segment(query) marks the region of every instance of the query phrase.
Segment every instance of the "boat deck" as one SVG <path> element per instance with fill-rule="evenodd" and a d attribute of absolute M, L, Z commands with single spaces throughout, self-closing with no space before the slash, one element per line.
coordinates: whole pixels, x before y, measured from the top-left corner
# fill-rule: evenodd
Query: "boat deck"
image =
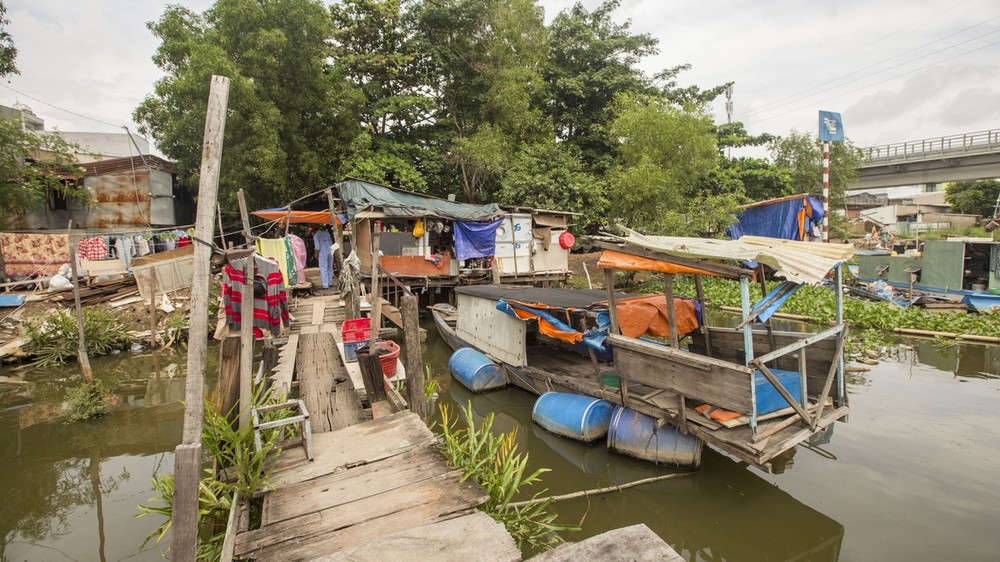
<path fill-rule="evenodd" d="M 813 430 L 796 416 L 792 407 L 758 417 L 756 434 L 749 426 L 749 419 L 745 416 L 724 424 L 711 419 L 694 409 L 695 403 L 687 399 L 683 417 L 679 412 L 679 401 L 676 395 L 664 390 L 638 384 L 627 384 L 626 389 L 603 384 L 605 374 L 619 374 L 612 363 L 597 363 L 577 353 L 541 343 L 527 346 L 527 366 L 516 368 L 504 364 L 509 383 L 536 394 L 552 391 L 577 393 L 604 399 L 675 425 L 683 420 L 688 431 L 713 447 L 768 472 L 773 471 L 772 460 L 848 414 L 848 406 L 834 407 L 832 400 L 827 399 L 823 414 Z M 454 348 L 467 345 L 454 330 L 455 313 L 443 307 L 434 307 L 433 311 L 437 325 L 445 340 Z M 815 407 L 810 407 L 809 414 L 814 415 Z"/>

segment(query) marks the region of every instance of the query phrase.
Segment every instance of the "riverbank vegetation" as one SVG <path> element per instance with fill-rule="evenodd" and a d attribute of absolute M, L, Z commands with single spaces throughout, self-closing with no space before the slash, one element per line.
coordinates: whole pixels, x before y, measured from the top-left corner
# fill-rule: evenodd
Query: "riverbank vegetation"
<path fill-rule="evenodd" d="M 34 356 L 34 361 L 41 366 L 47 366 L 64 363 L 68 359 L 76 357 L 79 346 L 78 328 L 75 313 L 66 309 L 55 309 L 42 316 L 29 320 L 26 324 L 27 334 L 31 342 L 25 351 Z M 94 355 L 101 355 L 126 348 L 133 340 L 128 332 L 129 323 L 119 314 L 106 307 L 92 306 L 83 309 L 83 319 L 84 331 L 88 352 Z"/>
<path fill-rule="evenodd" d="M 556 514 L 550 511 L 551 498 L 527 504 L 515 505 L 514 500 L 528 487 L 538 482 L 549 469 L 541 468 L 527 474 L 528 454 L 518 452 L 516 442 L 516 430 L 502 434 L 493 434 L 494 413 L 487 414 L 477 426 L 470 402 L 461 412 L 461 423 L 447 405 L 440 405 L 441 422 L 439 426 L 441 438 L 440 448 L 451 465 L 464 472 L 463 480 L 470 477 L 482 486 L 490 497 L 481 508 L 493 518 L 503 524 L 521 547 L 545 551 L 564 542 L 558 531 L 575 530 L 574 526 L 556 523 Z M 532 500 L 538 500 L 545 490 L 532 495 Z"/>

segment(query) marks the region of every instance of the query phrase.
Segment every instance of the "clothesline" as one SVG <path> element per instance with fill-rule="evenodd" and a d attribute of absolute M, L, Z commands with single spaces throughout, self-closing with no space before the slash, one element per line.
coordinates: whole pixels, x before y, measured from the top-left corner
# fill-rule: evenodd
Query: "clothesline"
<path fill-rule="evenodd" d="M 188 225 L 182 225 L 152 228 L 151 227 L 141 228 L 119 229 L 106 229 L 98 231 L 89 231 L 86 229 L 73 229 L 69 230 L 65 229 L 29 230 L 3 230 L 2 233 L 19 234 L 61 234 L 72 235 L 76 237 L 103 236 L 110 236 L 159 232 L 178 230 L 186 230 L 194 227 L 193 223 Z"/>

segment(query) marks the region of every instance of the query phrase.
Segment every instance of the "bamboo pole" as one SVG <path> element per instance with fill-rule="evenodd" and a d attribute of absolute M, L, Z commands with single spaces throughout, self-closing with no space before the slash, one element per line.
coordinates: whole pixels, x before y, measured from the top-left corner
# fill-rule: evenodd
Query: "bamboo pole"
<path fill-rule="evenodd" d="M 344 251 L 342 230 L 342 226 L 338 224 L 335 201 L 331 188 L 326 188 L 326 193 L 328 205 L 331 216 L 331 228 L 337 249 L 334 250 L 334 258 L 336 263 L 343 272 L 344 265 L 343 261 Z M 339 284 L 339 279 L 334 279 Z"/>
<path fill-rule="evenodd" d="M 646 484 L 672 479 L 691 476 L 697 472 L 686 472 L 684 473 L 675 473 L 643 479 L 624 484 L 605 487 L 594 489 L 575 492 L 567 494 L 510 503 L 507 507 L 523 507 L 538 504 L 547 501 L 556 502 L 619 491 Z"/>
<path fill-rule="evenodd" d="M 211 269 L 211 248 L 203 243 L 194 243 L 193 274 L 190 307 L 189 345 L 185 394 L 186 403 L 183 428 L 182 443 L 175 450 L 175 485 L 171 529 L 171 559 L 176 562 L 194 562 L 198 531 L 199 482 L 201 469 L 201 438 L 203 417 L 204 375 L 207 353 L 208 331 L 207 322 Z M 206 116 L 195 228 L 195 240 L 208 241 L 213 239 L 214 217 L 218 190 L 229 88 L 229 78 L 212 75 Z"/>
<path fill-rule="evenodd" d="M 369 296 L 371 321 L 370 342 L 370 351 L 374 352 L 381 322 L 381 296 L 379 284 L 379 257 L 380 233 L 376 231 L 373 222 L 372 239 L 371 280 L 371 290 Z"/>
<path fill-rule="evenodd" d="M 79 282 L 77 264 L 77 238 L 71 233 L 72 225 L 72 220 L 70 220 L 67 226 L 70 251 L 70 260 L 75 309 L 77 322 L 79 342 L 78 345 L 78 359 L 85 382 L 89 384 L 93 384 L 94 380 L 87 350 L 81 303 L 79 289 Z"/>
<path fill-rule="evenodd" d="M 154 264 L 147 270 L 149 284 L 150 296 L 149 319 L 149 326 L 150 330 L 149 343 L 151 349 L 156 347 L 157 318 L 156 309 L 157 286 L 156 279 L 156 265 Z"/>

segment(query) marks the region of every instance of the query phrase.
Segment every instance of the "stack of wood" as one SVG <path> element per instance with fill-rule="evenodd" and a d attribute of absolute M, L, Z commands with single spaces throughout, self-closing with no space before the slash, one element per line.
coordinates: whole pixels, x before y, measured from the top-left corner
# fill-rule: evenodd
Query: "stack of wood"
<path fill-rule="evenodd" d="M 139 296 L 139 290 L 134 277 L 128 276 L 120 279 L 92 283 L 86 286 L 80 286 L 81 305 L 86 306 L 105 303 L 111 304 Z M 67 291 L 53 294 L 44 299 L 50 302 L 69 306 L 73 304 L 73 295 L 71 291 Z"/>

